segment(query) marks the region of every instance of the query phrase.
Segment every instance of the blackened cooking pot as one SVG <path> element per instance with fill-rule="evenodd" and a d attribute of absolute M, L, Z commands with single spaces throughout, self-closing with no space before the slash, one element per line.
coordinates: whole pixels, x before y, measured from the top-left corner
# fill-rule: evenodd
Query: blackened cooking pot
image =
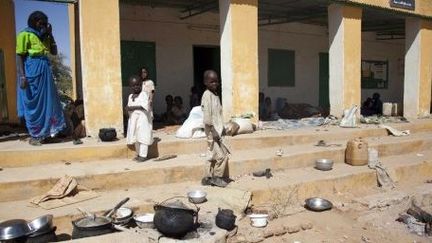
<path fill-rule="evenodd" d="M 75 239 L 88 237 L 101 235 L 111 233 L 115 231 L 115 230 L 112 225 L 112 221 L 111 218 L 103 217 L 85 217 L 72 221 L 73 226 L 72 239 Z"/>
<path fill-rule="evenodd" d="M 103 128 L 99 130 L 99 138 L 103 141 L 112 141 L 116 140 L 117 136 L 116 130 L 113 128 Z"/>
<path fill-rule="evenodd" d="M 196 229 L 198 222 L 198 214 L 199 208 L 195 206 L 196 210 L 192 209 L 188 207 L 179 200 L 170 203 L 166 201 L 173 199 L 173 198 L 166 200 L 163 202 L 154 206 L 155 213 L 153 222 L 156 229 L 165 236 L 179 239 L 183 237 L 188 233 Z"/>
<path fill-rule="evenodd" d="M 229 231 L 233 230 L 235 227 L 235 223 L 236 217 L 231 209 L 220 209 L 219 207 L 218 212 L 217 216 L 216 214 L 215 222 L 218 227 Z"/>

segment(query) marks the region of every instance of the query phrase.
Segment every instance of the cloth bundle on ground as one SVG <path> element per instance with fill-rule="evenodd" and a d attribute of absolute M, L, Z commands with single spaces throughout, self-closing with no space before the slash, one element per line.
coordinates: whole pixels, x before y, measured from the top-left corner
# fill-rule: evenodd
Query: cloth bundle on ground
<path fill-rule="evenodd" d="M 395 188 L 394 180 L 391 178 L 390 174 L 387 170 L 378 159 L 378 153 L 377 149 L 369 148 L 369 156 L 368 167 L 371 169 L 375 169 L 376 171 L 377 178 L 378 184 L 379 186 L 385 189 L 391 189 Z"/>
<path fill-rule="evenodd" d="M 189 116 L 185 121 L 181 127 L 177 130 L 176 135 L 177 138 L 204 138 L 205 136 L 204 130 L 203 113 L 201 106 L 195 106 L 190 112 Z"/>
<path fill-rule="evenodd" d="M 307 104 L 301 104 L 303 103 L 297 104 L 291 104 L 285 103 L 284 107 L 280 110 L 278 110 L 278 113 L 281 119 L 298 119 L 310 117 L 315 116 L 320 116 L 323 112 L 320 108 L 312 106 L 313 105 Z"/>
<path fill-rule="evenodd" d="M 31 203 L 45 209 L 49 209 L 56 208 L 64 206 L 91 199 L 99 196 L 98 194 L 78 184 L 75 178 L 65 175 L 55 184 L 53 188 L 46 193 L 40 196 L 31 199 Z"/>
<path fill-rule="evenodd" d="M 352 108 L 344 110 L 344 115 L 340 123 L 340 127 L 349 128 L 354 128 L 358 126 L 357 123 L 358 118 L 357 115 L 358 107 L 357 105 L 353 105 Z"/>
<path fill-rule="evenodd" d="M 176 135 L 177 138 L 182 138 L 186 139 L 191 138 L 204 138 L 205 136 L 204 130 L 203 113 L 201 106 L 195 106 L 191 111 L 188 118 L 185 121 L 181 127 L 177 130 Z M 253 124 L 249 118 L 233 118 L 230 122 L 225 125 L 225 129 L 227 133 L 227 135 L 232 136 L 240 134 L 252 133 L 254 130 Z"/>
<path fill-rule="evenodd" d="M 388 132 L 392 135 L 397 137 L 410 135 L 410 131 L 408 130 L 401 131 L 392 127 L 386 125 L 382 125 L 379 127 L 387 129 Z"/>

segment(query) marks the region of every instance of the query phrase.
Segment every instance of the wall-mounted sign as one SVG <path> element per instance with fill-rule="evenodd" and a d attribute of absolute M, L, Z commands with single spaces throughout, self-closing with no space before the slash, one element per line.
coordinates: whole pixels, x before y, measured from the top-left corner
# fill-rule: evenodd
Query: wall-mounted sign
<path fill-rule="evenodd" d="M 415 10 L 415 0 L 390 0 L 390 6 L 396 8 L 400 8 L 412 10 Z"/>

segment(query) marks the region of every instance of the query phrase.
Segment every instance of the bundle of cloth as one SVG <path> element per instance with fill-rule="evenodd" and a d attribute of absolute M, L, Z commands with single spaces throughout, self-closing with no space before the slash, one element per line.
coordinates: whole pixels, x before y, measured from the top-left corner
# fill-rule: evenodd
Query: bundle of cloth
<path fill-rule="evenodd" d="M 204 138 L 205 136 L 204 130 L 203 113 L 201 106 L 195 106 L 191 111 L 188 117 L 180 128 L 177 130 L 176 135 L 177 138 L 187 139 L 194 138 Z M 246 118 L 234 118 L 229 122 L 224 125 L 225 130 L 225 134 L 229 136 L 234 136 L 240 134 L 252 133 L 254 131 L 254 127 L 250 119 Z"/>

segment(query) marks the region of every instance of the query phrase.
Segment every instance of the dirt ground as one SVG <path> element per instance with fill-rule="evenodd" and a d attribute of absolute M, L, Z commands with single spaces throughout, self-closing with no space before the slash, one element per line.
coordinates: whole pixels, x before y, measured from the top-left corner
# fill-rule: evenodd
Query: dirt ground
<path fill-rule="evenodd" d="M 385 215 L 386 225 L 376 226 L 373 221 L 363 222 L 359 222 L 352 213 L 346 213 L 335 210 L 317 213 L 315 212 L 305 212 L 292 216 L 285 217 L 271 221 L 265 229 L 253 229 L 249 224 L 249 219 L 246 218 L 242 221 L 237 234 L 234 238 L 229 240 L 228 242 L 252 242 L 284 242 L 380 242 L 432 242 L 432 237 L 427 237 L 419 236 L 409 232 L 404 224 L 396 222 L 392 214 Z M 291 227 L 295 232 L 298 228 L 300 232 L 286 233 L 281 235 L 268 237 L 267 232 L 272 231 L 277 232 L 281 226 L 286 226 Z M 302 225 L 308 224 L 313 226 L 311 229 L 302 230 Z"/>
<path fill-rule="evenodd" d="M 250 225 L 250 219 L 246 217 L 239 221 L 237 235 L 228 239 L 228 243 L 251 242 L 291 242 L 295 243 L 316 242 L 363 242 L 367 243 L 396 242 L 410 242 L 423 243 L 432 242 L 432 237 L 422 236 L 410 232 L 405 224 L 395 221 L 401 213 L 405 213 L 413 201 L 428 212 L 432 213 L 432 184 L 425 183 L 421 185 L 407 185 L 387 192 L 374 190 L 358 198 L 359 201 L 353 200 L 354 195 L 344 195 L 331 198 L 334 204 L 333 210 L 321 212 L 312 212 L 298 206 L 292 215 L 280 217 L 269 221 L 266 228 L 255 228 Z M 366 206 L 362 200 L 369 202 Z"/>

